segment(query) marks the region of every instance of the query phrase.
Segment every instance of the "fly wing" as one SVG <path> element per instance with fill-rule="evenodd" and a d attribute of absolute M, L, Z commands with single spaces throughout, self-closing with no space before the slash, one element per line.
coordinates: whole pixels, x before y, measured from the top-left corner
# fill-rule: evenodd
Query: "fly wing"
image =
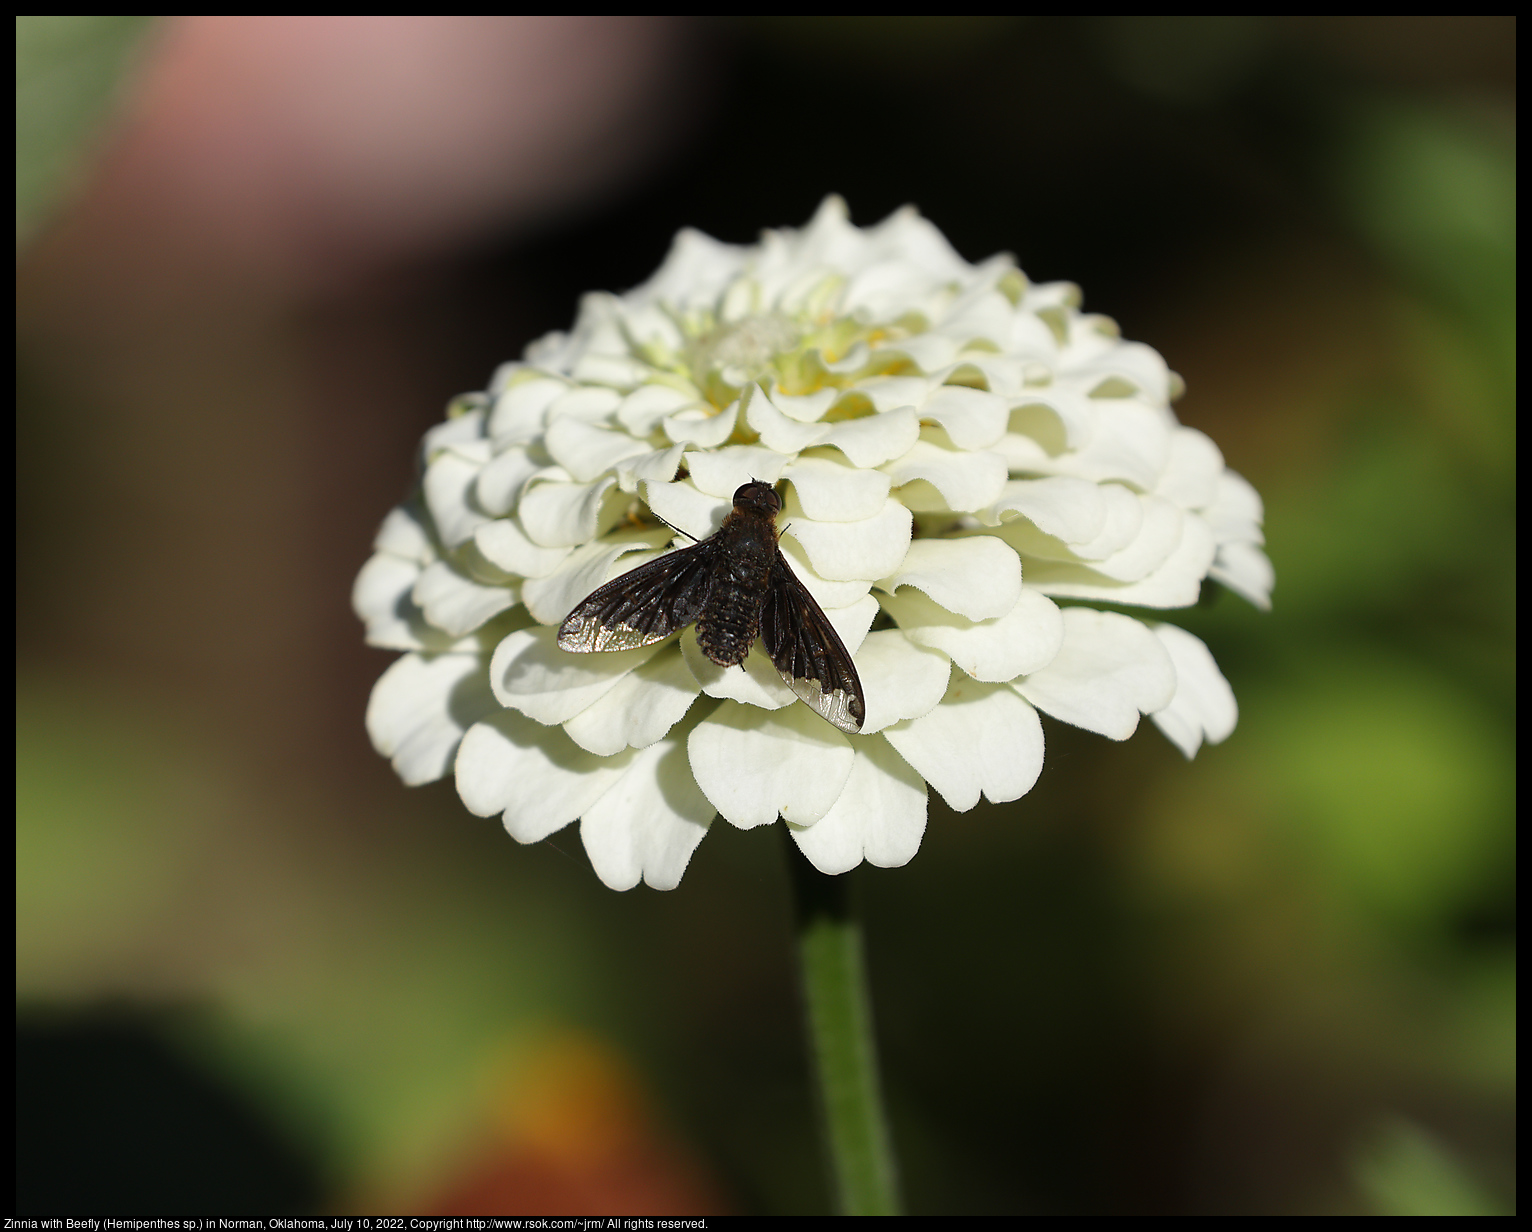
<path fill-rule="evenodd" d="M 707 597 L 714 565 L 715 546 L 708 540 L 651 560 L 604 584 L 575 607 L 560 626 L 556 644 L 565 651 L 584 652 L 627 650 L 657 642 L 697 619 Z"/>
<path fill-rule="evenodd" d="M 766 650 L 785 683 L 801 699 L 833 725 L 851 734 L 860 731 L 866 712 L 861 684 L 851 657 L 830 621 L 779 552 L 768 588 L 761 619 L 761 634 Z"/>

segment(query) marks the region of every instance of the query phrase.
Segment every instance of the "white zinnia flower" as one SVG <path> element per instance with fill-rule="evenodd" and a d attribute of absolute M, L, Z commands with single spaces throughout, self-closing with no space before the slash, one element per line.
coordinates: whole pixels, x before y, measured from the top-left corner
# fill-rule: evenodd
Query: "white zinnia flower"
<path fill-rule="evenodd" d="M 420 492 L 386 519 L 353 595 L 371 644 L 406 652 L 376 683 L 366 718 L 373 743 L 410 785 L 454 773 L 465 805 L 531 843 L 576 821 L 595 871 L 609 887 L 674 887 L 715 814 L 742 828 L 784 819 L 803 853 L 824 872 L 908 862 L 925 831 L 927 783 L 955 809 L 1020 798 L 1039 777 L 1044 745 L 1038 711 L 1121 741 L 1147 713 L 1186 754 L 1233 731 L 1236 701 L 1203 642 L 1177 627 L 1092 607 L 1093 602 L 1161 609 L 1191 605 L 1209 576 L 1265 608 L 1274 577 L 1261 546 L 1261 500 L 1202 433 L 1180 425 L 1168 406 L 1179 382 L 1150 347 L 1121 341 L 1110 319 L 1080 313 L 1072 284 L 1030 285 L 1007 255 L 970 265 L 912 208 L 861 231 L 832 196 L 803 231 L 768 231 L 756 247 L 729 246 L 687 229 L 651 281 L 624 295 L 588 294 L 572 333 L 543 337 L 424 438 Z M 781 547 L 854 656 L 866 698 L 863 730 L 847 736 L 796 700 L 757 645 L 741 671 L 718 669 L 698 650 L 694 628 L 659 644 L 614 653 L 566 654 L 554 644 L 560 620 L 597 586 L 683 540 L 657 518 L 700 540 L 715 532 L 737 486 L 750 480 L 782 481 Z"/>

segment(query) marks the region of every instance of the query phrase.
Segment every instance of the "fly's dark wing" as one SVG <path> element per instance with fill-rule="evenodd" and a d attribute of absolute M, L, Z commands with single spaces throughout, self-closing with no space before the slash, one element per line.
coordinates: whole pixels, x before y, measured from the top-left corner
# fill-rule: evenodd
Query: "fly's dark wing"
<path fill-rule="evenodd" d="M 698 618 L 709 591 L 716 551 L 713 542 L 704 541 L 652 560 L 604 584 L 576 606 L 560 626 L 556 644 L 565 651 L 582 652 L 626 650 L 658 642 Z"/>
<path fill-rule="evenodd" d="M 796 695 L 833 725 L 849 733 L 860 732 L 865 714 L 862 686 L 849 653 L 821 608 L 793 572 L 779 551 L 762 611 L 761 634 L 766 650 L 783 679 Z"/>

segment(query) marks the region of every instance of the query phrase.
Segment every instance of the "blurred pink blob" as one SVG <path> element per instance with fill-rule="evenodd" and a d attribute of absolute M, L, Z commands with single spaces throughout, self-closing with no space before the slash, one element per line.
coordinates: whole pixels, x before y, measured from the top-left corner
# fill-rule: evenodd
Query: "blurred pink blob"
<path fill-rule="evenodd" d="M 107 158 L 96 188 L 129 212 L 154 217 L 215 261 L 289 288 L 320 286 L 376 264 L 438 250 L 486 233 L 509 231 L 591 195 L 646 161 L 680 118 L 673 78 L 685 28 L 675 19 L 647 17 L 541 17 L 434 15 L 199 15 L 168 18 L 129 104 L 124 128 Z"/>

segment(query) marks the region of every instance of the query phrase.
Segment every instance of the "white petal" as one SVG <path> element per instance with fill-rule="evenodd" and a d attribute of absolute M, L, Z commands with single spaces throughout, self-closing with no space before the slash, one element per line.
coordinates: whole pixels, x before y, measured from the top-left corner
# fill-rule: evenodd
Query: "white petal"
<path fill-rule="evenodd" d="M 423 522 L 424 512 L 406 504 L 391 510 L 379 530 L 373 544 L 375 551 L 418 562 L 423 565 L 437 559 L 437 552 Z"/>
<path fill-rule="evenodd" d="M 626 460 L 652 452 L 650 445 L 623 432 L 600 427 L 571 416 L 555 420 L 549 427 L 544 439 L 545 446 L 555 462 L 564 467 L 577 482 L 587 483 Z"/>
<path fill-rule="evenodd" d="M 731 502 L 737 488 L 753 480 L 774 483 L 790 460 L 789 456 L 758 446 L 732 445 L 716 451 L 705 452 L 695 451 L 685 454 L 685 462 L 693 485 L 702 493 Z"/>
<path fill-rule="evenodd" d="M 414 584 L 411 597 L 431 624 L 455 637 L 459 637 L 479 627 L 497 614 L 520 602 L 518 588 L 514 584 L 486 585 L 471 579 L 446 561 L 438 561 L 426 567 Z"/>
<path fill-rule="evenodd" d="M 428 463 L 445 450 L 454 450 L 467 459 L 482 461 L 488 455 L 480 455 L 477 451 L 487 448 L 484 411 L 477 409 L 465 414 L 451 416 L 449 407 L 449 417 L 426 432 L 421 445 L 421 458 Z"/>
<path fill-rule="evenodd" d="M 468 461 L 456 452 L 443 451 L 428 465 L 422 481 L 423 495 L 441 539 L 450 548 L 455 548 L 472 536 L 474 530 L 488 520 L 487 515 L 470 503 L 470 492 L 483 464 Z"/>
<path fill-rule="evenodd" d="M 724 444 L 732 434 L 738 414 L 739 404 L 737 400 L 721 412 L 716 412 L 710 407 L 688 407 L 667 416 L 663 422 L 665 432 L 672 442 L 688 443 L 704 449 L 716 448 Z"/>
<path fill-rule="evenodd" d="M 566 555 L 558 567 L 544 577 L 530 578 L 521 585 L 522 600 L 536 619 L 544 624 L 557 625 L 585 598 L 607 581 L 651 558 L 668 534 L 665 530 L 623 532 L 606 540 L 587 544 Z M 646 555 L 632 559 L 619 559 L 634 551 L 642 551 Z"/>
<path fill-rule="evenodd" d="M 697 540 L 705 539 L 717 531 L 732 505 L 732 492 L 723 497 L 706 495 L 690 482 L 684 480 L 673 482 L 650 482 L 643 487 L 644 500 L 656 517 Z"/>
<path fill-rule="evenodd" d="M 762 443 L 770 449 L 785 454 L 793 454 L 821 443 L 830 434 L 831 426 L 819 423 L 803 423 L 787 416 L 772 403 L 768 395 L 757 385 L 745 391 L 749 398 L 745 413 L 747 422 L 760 436 Z"/>
<path fill-rule="evenodd" d="M 664 261 L 648 282 L 630 292 L 628 296 L 638 303 L 666 302 L 684 307 L 714 301 L 720 288 L 742 268 L 749 250 L 743 246 L 726 244 L 691 228 L 684 228 L 678 232 Z"/>
<path fill-rule="evenodd" d="M 876 410 L 881 413 L 890 412 L 905 406 L 918 407 L 925 403 L 935 387 L 930 377 L 906 375 L 896 376 L 874 377 L 858 383 L 855 390 L 871 400 Z"/>
<path fill-rule="evenodd" d="M 557 648 L 555 628 L 540 626 L 511 633 L 498 644 L 490 664 L 490 683 L 499 702 L 545 724 L 565 723 L 616 686 L 624 676 L 660 651 L 661 643 L 629 650 L 587 654 L 568 653 Z"/>
<path fill-rule="evenodd" d="M 950 674 L 950 663 L 946 655 L 911 643 L 901 630 L 894 629 L 869 633 L 856 654 L 856 666 L 865 693 L 866 712 L 862 733 L 871 734 L 902 720 L 926 714 L 939 704 L 946 690 Z"/>
<path fill-rule="evenodd" d="M 903 354 L 923 373 L 931 376 L 954 368 L 957 356 L 965 344 L 964 340 L 941 334 L 927 333 L 904 338 L 895 343 L 888 343 L 875 349 L 879 361 L 886 356 Z"/>
<path fill-rule="evenodd" d="M 571 553 L 568 546 L 548 547 L 533 543 L 514 518 L 499 518 L 478 528 L 474 536 L 475 543 L 486 559 L 511 574 L 526 578 L 542 578 L 552 573 Z"/>
<path fill-rule="evenodd" d="M 831 608 L 849 607 L 873 588 L 870 581 L 833 582 L 815 573 L 797 540 L 790 537 L 778 540 L 777 544 L 794 574 L 820 607 L 828 612 Z"/>
<path fill-rule="evenodd" d="M 796 517 L 787 526 L 785 533 L 798 540 L 815 572 L 830 580 L 875 580 L 894 571 L 911 546 L 910 537 L 913 520 L 910 510 L 890 496 L 875 517 L 852 522 L 828 522 Z"/>
<path fill-rule="evenodd" d="M 1006 400 L 993 393 L 961 386 L 941 386 L 918 408 L 921 418 L 941 425 L 955 445 L 964 450 L 986 450 L 996 443 L 1006 431 L 1010 409 Z"/>
<path fill-rule="evenodd" d="M 1148 576 L 1165 563 L 1176 549 L 1182 538 L 1186 516 L 1180 508 L 1157 496 L 1146 495 L 1137 497 L 1143 513 L 1138 534 L 1125 546 L 1108 556 L 1090 561 L 1092 569 L 1110 579 L 1127 582 L 1140 580 Z"/>
<path fill-rule="evenodd" d="M 1197 601 L 1202 579 L 1208 574 L 1216 550 L 1210 530 L 1199 514 L 1182 515 L 1180 540 L 1169 558 L 1147 577 L 1131 582 L 1117 582 L 1086 566 L 1051 562 L 1028 563 L 1026 574 L 1027 584 L 1049 595 L 1093 599 L 1116 603 L 1162 608 L 1189 606 Z"/>
<path fill-rule="evenodd" d="M 1173 625 L 1159 623 L 1151 629 L 1168 651 L 1176 672 L 1176 692 L 1170 704 L 1152 714 L 1153 721 L 1190 759 L 1205 739 L 1210 743 L 1220 743 L 1233 732 L 1238 716 L 1237 704 L 1232 690 L 1205 644 L 1195 636 Z"/>
<path fill-rule="evenodd" d="M 449 654 L 426 656 L 407 653 L 390 666 L 373 686 L 366 714 L 366 728 L 376 751 L 392 760 L 393 768 L 407 785 L 414 786 L 434 781 L 447 773 L 465 731 L 474 723 L 497 708 L 489 689 L 484 657 L 476 654 Z"/>
<path fill-rule="evenodd" d="M 691 732 L 687 745 L 695 781 L 722 816 L 742 829 L 774 822 L 778 814 L 799 825 L 811 825 L 826 814 L 841 794 L 855 758 L 847 738 L 805 705 L 768 713 L 730 700 L 723 703 Z"/>
<path fill-rule="evenodd" d="M 1036 483 L 1067 485 L 1083 484 L 1096 494 L 1094 498 L 1086 497 L 1082 489 L 1072 489 L 1082 510 L 1102 518 L 1093 535 L 1083 538 L 1072 537 L 1087 530 L 1095 516 L 1073 520 L 1055 514 L 1055 510 L 1037 507 L 1027 496 L 1019 503 L 1029 507 L 1052 528 L 1046 528 L 1029 516 L 1003 521 L 998 535 L 1027 559 L 1091 563 L 1112 558 L 1133 544 L 1143 532 L 1146 506 L 1138 494 L 1117 483 L 1096 484 L 1068 477 L 1053 477 Z M 1069 489 L 1054 488 L 1051 495 L 1063 497 Z M 1007 502 L 1003 497 L 995 509 L 1003 509 Z"/>
<path fill-rule="evenodd" d="M 526 447 L 518 445 L 507 449 L 495 457 L 480 470 L 474 482 L 472 490 L 474 502 L 485 512 L 498 518 L 515 509 L 522 490 L 528 481 L 546 466 L 546 461 L 536 459 Z"/>
<path fill-rule="evenodd" d="M 499 443 L 519 443 L 532 440 L 543 431 L 548 406 L 570 388 L 566 382 L 545 377 L 519 382 L 499 395 L 488 420 L 487 433 Z"/>
<path fill-rule="evenodd" d="M 923 439 L 916 442 L 907 454 L 882 468 L 900 489 L 899 498 L 907 507 L 919 511 L 933 510 L 976 511 L 994 503 L 1004 489 L 1008 472 L 1006 462 L 999 454 L 987 452 L 966 452 L 945 448 L 934 441 Z"/>
<path fill-rule="evenodd" d="M 793 486 L 783 516 L 783 521 L 799 513 L 818 521 L 859 521 L 876 516 L 884 507 L 891 483 L 887 475 L 879 471 L 846 466 L 825 456 L 804 456 L 791 463 L 781 473 Z"/>
<path fill-rule="evenodd" d="M 1220 478 L 1224 471 L 1224 458 L 1215 443 L 1204 434 L 1192 428 L 1178 427 L 1172 432 L 1168 463 L 1156 487 L 1157 494 L 1184 509 L 1201 509 L 1212 503 L 1216 497 Z"/>
<path fill-rule="evenodd" d="M 642 485 L 652 482 L 667 482 L 673 479 L 681 463 L 687 446 L 676 444 L 666 449 L 657 449 L 645 454 L 637 455 L 618 464 L 616 470 L 621 491 L 630 494 L 636 494 Z"/>
<path fill-rule="evenodd" d="M 1107 512 L 1102 485 L 1071 477 L 1056 476 L 1035 480 L 1017 480 L 1008 482 L 994 505 L 980 516 L 980 522 L 993 526 L 1002 524 L 1006 512 L 1019 513 L 1043 534 L 1054 537 L 1066 544 L 1088 543 L 1100 535 L 1106 524 Z"/>
<path fill-rule="evenodd" d="M 913 406 L 901 406 L 891 411 L 834 422 L 823 444 L 839 449 L 857 467 L 872 468 L 905 454 L 919 438 L 919 419 Z"/>
<path fill-rule="evenodd" d="M 1059 472 L 1096 481 L 1125 479 L 1146 491 L 1153 489 L 1168 463 L 1175 421 L 1167 410 L 1128 399 L 1092 399 L 1098 424 L 1089 443 L 1081 450 L 1065 455 L 1058 460 Z"/>
<path fill-rule="evenodd" d="M 1043 734 L 1035 710 L 1007 686 L 984 684 L 955 673 L 942 703 L 925 715 L 884 730 L 883 736 L 955 811 L 966 811 L 977 803 L 981 793 L 995 803 L 1017 799 L 1033 787 L 1043 764 Z"/>
<path fill-rule="evenodd" d="M 694 627 L 681 634 L 681 648 L 685 664 L 700 690 L 711 697 L 732 700 L 766 710 L 779 710 L 799 700 L 783 681 L 758 641 L 753 645 L 742 664 L 734 667 L 721 667 L 707 658 L 698 644 Z"/>
<path fill-rule="evenodd" d="M 423 569 L 422 563 L 379 552 L 370 557 L 359 572 L 352 587 L 352 606 L 354 613 L 371 627 L 375 622 L 381 624 L 391 623 L 400 618 L 398 610 L 401 598 L 414 605 L 409 596 Z"/>
<path fill-rule="evenodd" d="M 1043 595 L 1024 587 L 1010 614 L 974 623 L 947 610 L 913 588 L 885 598 L 883 603 L 912 643 L 942 651 L 966 674 L 978 680 L 1000 683 L 1041 669 L 1054 658 L 1063 641 L 1063 620 L 1058 608 Z"/>
<path fill-rule="evenodd" d="M 1263 519 L 1263 508 L 1261 499 L 1250 483 L 1236 472 L 1225 470 L 1219 478 L 1215 498 L 1204 514 L 1212 527 L 1219 543 L 1243 540 L 1258 543 L 1264 542 L 1260 529 Z"/>
<path fill-rule="evenodd" d="M 702 408 L 695 395 L 663 385 L 645 382 L 626 397 L 615 413 L 616 419 L 635 437 L 646 438 L 660 425 L 667 416 L 687 406 Z"/>
<path fill-rule="evenodd" d="M 789 826 L 789 832 L 801 851 L 819 871 L 833 875 L 845 872 L 866 860 L 877 867 L 899 867 L 907 863 L 917 851 L 926 826 L 926 786 L 923 780 L 883 739 L 854 739 L 855 758 L 847 783 L 835 805 L 819 822 L 809 827 Z"/>
<path fill-rule="evenodd" d="M 519 504 L 518 513 L 524 530 L 533 541 L 546 547 L 570 546 L 587 543 L 615 525 L 628 504 L 629 498 L 617 489 L 615 476 L 607 475 L 591 483 L 533 482 L 528 485 Z"/>
<path fill-rule="evenodd" d="M 1079 607 L 1064 609 L 1064 643 L 1047 667 L 1014 683 L 1016 689 L 1041 710 L 1058 719 L 1117 740 L 1126 740 L 1135 731 L 1140 714 L 1159 710 L 1171 703 L 1176 687 L 1176 672 L 1164 646 L 1143 623 L 1121 614 Z"/>
<path fill-rule="evenodd" d="M 832 404 L 836 401 L 840 391 L 832 387 L 827 387 L 810 394 L 801 396 L 786 395 L 776 388 L 771 391 L 772 403 L 783 413 L 795 421 L 809 423 L 821 420 Z"/>
<path fill-rule="evenodd" d="M 684 740 L 668 739 L 651 746 L 634 756 L 625 773 L 594 805 L 583 811 L 580 837 L 598 877 L 611 889 L 627 890 L 642 880 L 656 890 L 676 888 L 693 852 L 706 833 L 716 811 L 698 788 L 691 774 Z"/>
<path fill-rule="evenodd" d="M 954 304 L 952 313 L 936 324 L 945 333 L 970 339 L 983 338 L 1002 346 L 1009 338 L 1014 310 L 1009 301 L 997 291 L 982 290 Z"/>
<path fill-rule="evenodd" d="M 576 819 L 592 806 L 620 779 L 635 754 L 629 752 L 603 759 L 578 748 L 561 729 L 542 725 L 515 712 L 503 710 L 473 725 L 463 738 L 455 764 L 456 787 L 466 807 L 477 816 L 503 815 L 505 828 L 519 843 L 537 842 Z"/>
<path fill-rule="evenodd" d="M 621 395 L 614 389 L 593 385 L 577 385 L 553 400 L 546 410 L 546 420 L 550 433 L 554 424 L 561 418 L 572 418 L 593 424 L 609 422 L 622 400 Z"/>
<path fill-rule="evenodd" d="M 891 594 L 900 586 L 914 586 L 945 608 L 973 620 L 991 619 L 1011 612 L 1021 592 L 1022 568 L 1014 550 L 994 535 L 977 535 L 956 539 L 921 539 L 912 541 L 899 568 L 875 583 L 877 588 Z"/>
<path fill-rule="evenodd" d="M 1274 585 L 1274 571 L 1269 559 L 1261 549 L 1250 543 L 1230 543 L 1219 546 L 1214 563 L 1208 570 L 1208 575 L 1242 596 L 1262 610 L 1270 610 L 1270 593 Z"/>
<path fill-rule="evenodd" d="M 844 607 L 823 609 L 826 617 L 834 628 L 849 653 L 856 655 L 880 609 L 878 601 L 869 594 Z"/>
<path fill-rule="evenodd" d="M 1071 335 L 1073 346 L 1063 359 L 1071 375 L 1089 380 L 1093 386 L 1102 378 L 1114 376 L 1137 386 L 1148 403 L 1162 405 L 1168 402 L 1170 390 L 1169 372 L 1162 357 L 1153 349 L 1143 344 L 1123 341 L 1114 337 L 1090 338 L 1086 330 L 1076 329 Z M 1082 315 L 1078 320 L 1081 325 L 1089 324 L 1090 317 Z M 1082 358 L 1086 349 L 1094 352 L 1089 359 Z M 1089 347 L 1077 344 L 1089 342 Z"/>
<path fill-rule="evenodd" d="M 366 623 L 366 643 L 379 648 L 408 651 L 417 650 L 436 652 L 470 648 L 458 645 L 461 640 L 427 622 L 424 613 L 410 596 L 422 572 L 421 565 L 379 552 L 365 563 L 353 586 L 353 608 Z M 470 636 L 471 648 L 477 649 L 477 641 Z"/>
<path fill-rule="evenodd" d="M 614 754 L 627 747 L 645 748 L 661 740 L 683 717 L 697 695 L 698 687 L 682 656 L 669 649 L 623 676 L 613 688 L 563 724 L 565 732 L 585 750 L 604 756 Z"/>

